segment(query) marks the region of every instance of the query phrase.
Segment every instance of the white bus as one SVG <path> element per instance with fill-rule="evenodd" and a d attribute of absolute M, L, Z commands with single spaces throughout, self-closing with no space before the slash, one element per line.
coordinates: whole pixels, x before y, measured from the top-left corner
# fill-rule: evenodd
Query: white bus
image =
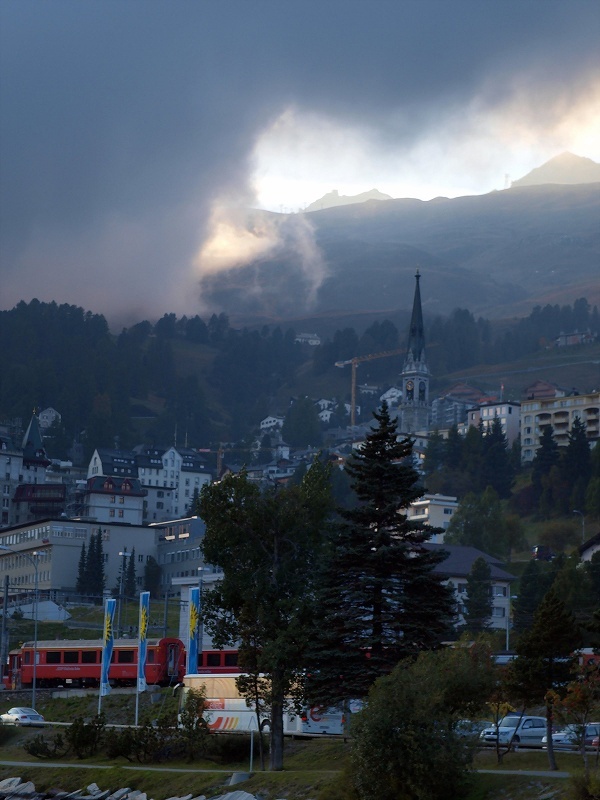
<path fill-rule="evenodd" d="M 236 679 L 240 675 L 185 674 L 181 693 L 180 708 L 184 705 L 187 692 L 192 689 L 200 690 L 205 687 L 207 717 L 211 732 L 249 732 L 258 728 L 255 710 L 247 705 L 246 700 L 240 694 L 236 685 Z M 284 712 L 284 735 L 342 735 L 344 731 L 344 718 L 342 712 L 337 708 L 322 709 L 315 706 L 300 715 L 290 712 Z"/>

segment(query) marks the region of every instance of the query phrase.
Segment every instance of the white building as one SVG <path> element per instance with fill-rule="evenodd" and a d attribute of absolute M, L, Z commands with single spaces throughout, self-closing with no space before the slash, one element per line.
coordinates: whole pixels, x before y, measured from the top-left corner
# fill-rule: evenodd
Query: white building
<path fill-rule="evenodd" d="M 83 509 L 82 516 L 90 520 L 108 523 L 115 521 L 136 525 L 143 525 L 144 500 L 146 493 L 137 479 L 108 476 L 98 476 L 88 479 L 82 498 Z"/>
<path fill-rule="evenodd" d="M 511 584 L 516 578 L 502 568 L 501 561 L 473 547 L 431 543 L 424 545 L 429 550 L 445 550 L 448 554 L 447 558 L 437 566 L 434 571 L 444 576 L 446 585 L 453 585 L 457 606 L 457 625 L 464 625 L 465 602 L 467 595 L 467 579 L 474 563 L 480 556 L 490 565 L 491 577 L 492 612 L 489 622 L 489 628 L 509 631 L 510 627 L 511 599 Z"/>
<path fill-rule="evenodd" d="M 423 497 L 411 503 L 407 510 L 407 519 L 411 521 L 417 522 L 431 527 L 440 528 L 445 531 L 449 526 L 451 520 L 459 505 L 456 497 L 446 496 L 439 494 L 425 494 Z M 440 543 L 444 541 L 444 533 L 432 535 L 430 541 L 434 543 Z"/>
<path fill-rule="evenodd" d="M 195 496 L 212 478 L 199 453 L 191 448 L 177 448 L 173 446 L 167 449 L 154 447 L 145 448 L 138 452 L 132 452 L 99 448 L 94 452 L 88 468 L 88 477 L 103 476 L 126 477 L 139 480 L 142 487 L 146 492 L 143 510 L 143 522 L 153 522 L 180 517 L 189 512 Z"/>
<path fill-rule="evenodd" d="M 56 422 L 60 423 L 62 419 L 61 414 L 51 407 L 48 407 L 39 413 L 38 418 L 40 427 L 45 430 L 51 427 Z"/>
<path fill-rule="evenodd" d="M 520 435 L 520 420 L 521 404 L 517 402 L 490 402 L 479 405 L 468 412 L 468 426 L 478 427 L 481 422 L 485 434 L 490 431 L 494 423 L 494 419 L 499 419 L 504 435 L 506 436 L 509 448 Z"/>

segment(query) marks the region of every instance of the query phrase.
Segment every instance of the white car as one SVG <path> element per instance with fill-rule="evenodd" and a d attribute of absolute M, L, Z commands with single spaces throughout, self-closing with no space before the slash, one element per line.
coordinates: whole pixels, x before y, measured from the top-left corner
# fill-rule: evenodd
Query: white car
<path fill-rule="evenodd" d="M 0 719 L 3 725 L 14 725 L 19 726 L 21 725 L 40 726 L 45 724 L 44 717 L 35 710 L 28 707 L 14 707 L 9 709 L 6 713 L 0 715 Z"/>
<path fill-rule="evenodd" d="M 572 724 L 552 734 L 553 746 L 558 749 L 577 749 L 580 747 L 583 733 L 583 725 Z M 600 736 L 600 723 L 596 722 L 592 722 L 585 725 L 585 732 L 584 739 L 586 747 L 591 747 L 594 738 Z M 543 747 L 547 745 L 547 738 L 545 735 L 542 740 Z"/>
<path fill-rule="evenodd" d="M 505 715 L 499 722 L 498 725 L 484 729 L 479 738 L 488 744 L 496 744 L 497 740 L 501 744 L 508 744 L 511 740 L 513 744 L 519 744 L 535 746 L 541 746 L 543 737 L 546 733 L 546 719 L 542 717 L 516 714 Z"/>

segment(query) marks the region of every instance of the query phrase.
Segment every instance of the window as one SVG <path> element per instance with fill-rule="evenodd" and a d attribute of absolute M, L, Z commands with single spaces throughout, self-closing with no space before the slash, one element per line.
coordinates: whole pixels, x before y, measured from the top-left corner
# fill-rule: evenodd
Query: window
<path fill-rule="evenodd" d="M 109 516 L 111 517 L 115 517 L 115 509 L 110 509 L 109 512 Z"/>
<path fill-rule="evenodd" d="M 118 655 L 117 662 L 121 664 L 126 663 L 130 664 L 135 663 L 134 654 L 134 650 L 119 650 L 117 654 Z"/>
<path fill-rule="evenodd" d="M 220 666 L 221 660 L 221 653 L 206 653 L 206 666 Z"/>
<path fill-rule="evenodd" d="M 116 502 L 116 497 L 113 495 L 111 495 L 110 499 L 110 503 L 113 504 Z"/>
<path fill-rule="evenodd" d="M 225 653 L 224 662 L 224 666 L 237 666 L 238 662 L 238 656 L 237 652 L 233 652 L 229 653 Z"/>
<path fill-rule="evenodd" d="M 507 593 L 507 587 L 498 585 L 494 585 L 493 587 L 492 585 L 492 595 L 498 597 L 503 596 L 501 597 L 506 597 Z"/>
<path fill-rule="evenodd" d="M 120 496 L 119 498 L 119 502 L 120 504 L 124 504 L 124 496 Z"/>
<path fill-rule="evenodd" d="M 79 663 L 79 651 L 64 651 L 63 656 L 63 663 L 68 664 L 68 663 L 73 664 Z"/>
<path fill-rule="evenodd" d="M 505 617 L 505 609 L 502 607 L 493 607 L 492 610 L 492 617 L 501 618 Z"/>
<path fill-rule="evenodd" d="M 57 652 L 46 652 L 46 664 L 60 664 L 60 652 L 56 651 Z"/>
<path fill-rule="evenodd" d="M 144 557 L 141 553 L 139 556 L 138 554 L 138 562 L 139 562 L 143 563 L 144 559 Z"/>
<path fill-rule="evenodd" d="M 124 516 L 124 511 L 123 509 L 119 509 L 118 514 L 119 518 L 123 518 Z"/>
<path fill-rule="evenodd" d="M 98 663 L 97 655 L 98 657 L 98 651 L 82 651 L 81 656 L 81 663 L 87 663 L 85 664 L 94 663 Z"/>

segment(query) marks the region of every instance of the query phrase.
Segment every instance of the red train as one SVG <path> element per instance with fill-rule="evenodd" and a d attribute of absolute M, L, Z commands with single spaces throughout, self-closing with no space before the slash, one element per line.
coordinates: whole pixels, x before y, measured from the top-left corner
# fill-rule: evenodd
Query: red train
<path fill-rule="evenodd" d="M 42 688 L 63 686 L 82 687 L 94 687 L 99 686 L 102 651 L 102 640 L 37 641 L 36 685 Z M 186 671 L 186 654 L 183 642 L 176 638 L 148 639 L 145 675 L 147 683 L 165 686 L 181 682 Z M 114 644 L 109 675 L 110 684 L 124 686 L 135 685 L 137 677 L 137 663 L 138 641 L 130 639 L 116 639 Z M 5 688 L 16 688 L 31 687 L 33 682 L 34 642 L 26 642 L 21 647 L 10 652 L 4 682 Z M 198 673 L 225 674 L 238 672 L 237 650 L 207 650 L 199 655 L 197 669 Z"/>
<path fill-rule="evenodd" d="M 89 640 L 59 641 L 37 641 L 36 685 L 40 687 L 73 686 L 80 687 L 99 686 L 102 652 L 102 640 Z M 185 671 L 185 649 L 182 642 L 175 638 L 149 639 L 147 643 L 146 678 L 148 684 L 168 685 L 180 681 Z M 138 644 L 136 640 L 115 639 L 109 674 L 110 683 L 116 685 L 135 685 L 137 677 L 137 662 Z M 33 682 L 34 642 L 26 642 L 20 648 L 9 653 L 8 669 L 4 681 L 7 688 L 30 687 Z"/>

